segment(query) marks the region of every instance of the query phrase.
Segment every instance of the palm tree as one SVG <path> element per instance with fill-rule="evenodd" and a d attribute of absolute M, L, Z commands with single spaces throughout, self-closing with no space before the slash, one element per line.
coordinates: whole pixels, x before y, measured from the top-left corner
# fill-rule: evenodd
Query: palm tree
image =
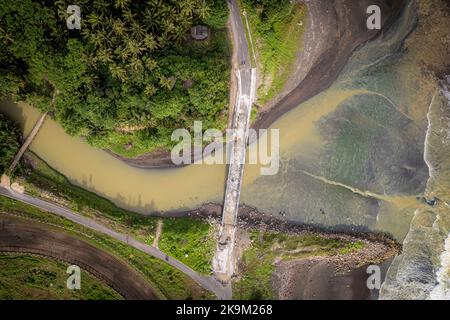
<path fill-rule="evenodd" d="M 121 80 L 123 82 L 127 81 L 126 80 L 126 71 L 119 66 L 115 64 L 110 64 L 109 66 L 109 70 L 112 76 L 117 79 Z"/>
<path fill-rule="evenodd" d="M 113 31 L 115 34 L 120 36 L 124 34 L 127 30 L 124 23 L 119 19 L 113 22 L 112 27 Z"/>
<path fill-rule="evenodd" d="M 131 10 L 128 9 L 124 11 L 123 16 L 125 20 L 129 23 L 132 23 L 134 20 L 134 15 L 131 11 Z"/>
<path fill-rule="evenodd" d="M 98 26 L 103 22 L 103 17 L 98 14 L 94 12 L 92 12 L 87 16 L 87 20 L 90 24 L 92 29 L 94 29 Z"/>
<path fill-rule="evenodd" d="M 113 62 L 111 51 L 112 50 L 108 48 L 106 49 L 102 49 L 97 52 L 97 56 L 99 61 L 105 64 L 107 64 L 111 62 Z"/>
<path fill-rule="evenodd" d="M 133 57 L 129 65 L 131 68 L 137 71 L 137 70 L 142 68 L 142 61 L 139 59 L 135 57 Z"/>
<path fill-rule="evenodd" d="M 150 51 L 151 51 L 155 50 L 158 46 L 158 45 L 153 35 L 149 34 L 146 34 L 144 40 L 144 44 L 146 48 Z"/>
<path fill-rule="evenodd" d="M 155 69 L 157 66 L 157 62 L 153 59 L 149 57 L 145 60 L 145 65 L 147 69 L 147 70 L 151 71 Z"/>
<path fill-rule="evenodd" d="M 123 10 L 127 9 L 129 4 L 132 1 L 128 0 L 115 0 L 115 5 L 114 3 L 115 8 L 119 8 Z"/>
<path fill-rule="evenodd" d="M 93 7 L 97 10 L 103 13 L 103 12 L 107 12 L 109 7 L 111 3 L 107 1 L 101 0 L 97 0 L 95 1 L 94 2 Z"/>
<path fill-rule="evenodd" d="M 144 94 L 150 97 L 154 95 L 157 91 L 156 87 L 152 84 L 148 84 L 145 88 L 144 90 Z"/>
<path fill-rule="evenodd" d="M 199 17 L 199 18 L 203 19 L 207 18 L 210 14 L 211 9 L 208 6 L 204 0 L 203 0 L 200 5 L 198 9 L 197 10 L 197 14 Z"/>

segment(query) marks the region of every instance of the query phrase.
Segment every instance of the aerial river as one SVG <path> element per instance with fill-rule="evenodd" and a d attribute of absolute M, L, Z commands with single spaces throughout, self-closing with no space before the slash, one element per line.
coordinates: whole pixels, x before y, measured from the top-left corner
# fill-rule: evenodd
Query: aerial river
<path fill-rule="evenodd" d="M 241 202 L 284 219 L 329 226 L 359 226 L 391 232 L 401 240 L 406 234 L 412 214 L 407 209 L 416 205 L 415 195 L 423 191 L 426 180 L 423 161 L 408 158 L 421 158 L 426 124 L 417 120 L 425 114 L 418 111 L 416 116 L 402 116 L 407 112 L 413 113 L 423 107 L 419 98 L 416 106 L 405 107 L 408 100 L 417 90 L 402 83 L 402 92 L 393 92 L 392 84 L 393 78 L 398 77 L 398 81 L 410 76 L 411 70 L 406 70 L 398 53 L 404 39 L 413 28 L 415 21 L 414 10 L 411 6 L 381 42 L 370 43 L 355 53 L 340 76 L 330 88 L 279 118 L 270 128 L 280 129 L 280 146 L 281 162 L 278 174 L 271 176 L 261 176 L 259 165 L 245 165 Z M 225 165 L 213 165 L 197 164 L 177 169 L 138 169 L 127 165 L 103 151 L 93 148 L 81 139 L 67 135 L 56 122 L 48 118 L 31 146 L 31 150 L 72 182 L 111 200 L 119 206 L 145 214 L 156 212 L 193 209 L 207 202 L 222 202 L 226 173 Z M 413 178 L 405 177 L 403 183 L 395 184 L 388 178 L 392 173 L 389 168 L 379 168 L 372 173 L 362 172 L 363 178 L 340 176 L 339 172 L 357 172 L 365 164 L 376 166 L 376 152 L 366 153 L 368 148 L 376 148 L 377 143 L 361 142 L 366 144 L 360 148 L 355 140 L 347 146 L 330 134 L 334 126 L 336 136 L 343 135 L 338 124 L 333 124 L 336 118 L 351 120 L 358 107 L 369 104 L 375 109 L 362 111 L 360 116 L 370 117 L 378 122 L 377 126 L 387 128 L 384 133 L 391 134 L 393 139 L 390 144 L 402 143 L 416 150 L 416 154 L 401 150 L 393 152 L 391 165 L 401 167 L 400 161 L 410 161 L 416 172 Z M 25 134 L 29 132 L 39 116 L 39 111 L 26 104 L 1 103 L 0 111 L 9 115 L 21 125 Z M 418 139 L 413 141 L 404 135 L 393 132 L 394 127 L 399 124 L 418 135 Z M 363 153 L 369 158 L 369 162 L 353 157 L 340 157 L 335 155 L 346 152 Z M 381 197 L 366 197 L 353 191 L 351 187 L 363 191 L 372 191 Z M 405 187 L 412 178 L 414 187 Z M 378 131 L 370 139 L 380 139 Z M 337 163 L 331 168 L 325 161 Z M 387 189 L 378 187 L 384 183 L 388 184 Z M 396 121 L 390 121 L 386 117 L 394 117 Z M 336 151 L 339 144 L 343 149 Z"/>
<path fill-rule="evenodd" d="M 423 230 L 425 221 L 418 218 L 426 213 L 437 219 L 440 232 L 429 246 L 433 256 L 421 255 L 421 261 L 426 260 L 435 268 L 441 267 L 441 279 L 446 263 L 438 256 L 450 245 L 445 243 L 450 225 L 444 218 L 448 211 L 445 207 L 429 208 L 423 199 L 435 196 L 449 200 L 447 180 L 433 177 L 433 159 L 445 161 L 446 157 L 437 153 L 441 148 L 432 148 L 429 143 L 430 120 L 433 116 L 432 111 L 447 103 L 436 81 L 422 72 L 421 65 L 439 66 L 445 64 L 436 46 L 440 34 L 431 32 L 426 28 L 439 28 L 439 22 L 435 25 L 424 23 L 419 29 L 417 22 L 418 7 L 411 0 L 395 24 L 380 39 L 370 42 L 356 51 L 332 86 L 279 118 L 270 128 L 280 129 L 280 151 L 281 159 L 279 172 L 271 176 L 261 176 L 259 165 L 245 165 L 241 202 L 281 219 L 349 230 L 379 230 L 390 233 L 399 241 L 406 239 L 404 257 L 393 264 L 406 266 L 403 270 L 414 270 L 406 265 L 414 265 L 413 254 L 418 252 L 425 241 L 417 230 Z M 52 119 L 47 119 L 31 146 L 31 150 L 72 182 L 111 200 L 119 206 L 144 214 L 193 209 L 207 202 L 222 203 L 226 176 L 226 165 L 197 164 L 181 168 L 148 170 L 131 167 L 101 150 L 93 148 L 81 139 L 69 136 Z M 40 115 L 37 110 L 23 103 L 15 104 L 5 102 L 0 105 L 0 112 L 6 113 L 20 124 L 26 135 Z M 396 284 L 395 270 L 391 269 L 385 296 L 403 293 L 408 298 L 409 291 Z M 425 289 L 417 289 L 425 299 L 433 288 L 436 275 L 428 270 L 427 276 L 431 277 L 430 286 Z"/>

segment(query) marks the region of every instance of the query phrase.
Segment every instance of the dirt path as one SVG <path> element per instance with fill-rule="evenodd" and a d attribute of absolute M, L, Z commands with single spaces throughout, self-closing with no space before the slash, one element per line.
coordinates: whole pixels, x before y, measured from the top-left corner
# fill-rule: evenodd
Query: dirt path
<path fill-rule="evenodd" d="M 153 300 L 157 298 L 148 283 L 138 272 L 116 257 L 81 240 L 42 224 L 23 220 L 15 217 L 11 217 L 4 214 L 0 214 L 0 252 L 18 252 L 23 253 L 36 254 L 57 259 L 77 265 L 105 282 L 126 299 L 135 300 Z"/>
<path fill-rule="evenodd" d="M 34 126 L 32 130 L 27 137 L 12 162 L 6 173 L 7 175 L 11 175 L 14 171 L 15 168 L 25 152 L 36 136 L 44 122 L 48 113 L 49 112 L 46 112 L 42 114 L 42 115 L 39 119 Z M 50 106 L 50 108 L 54 108 L 55 103 L 58 92 L 58 90 L 54 90 L 53 95 Z"/>
<path fill-rule="evenodd" d="M 159 247 L 158 245 L 162 230 L 163 224 L 162 220 L 160 218 L 157 223 L 157 227 L 156 229 L 154 241 L 153 240 L 152 246 L 156 248 L 160 248 Z"/>

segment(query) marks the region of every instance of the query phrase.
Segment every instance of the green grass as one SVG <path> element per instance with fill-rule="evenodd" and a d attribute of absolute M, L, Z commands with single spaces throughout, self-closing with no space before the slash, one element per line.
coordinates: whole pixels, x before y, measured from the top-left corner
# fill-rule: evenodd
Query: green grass
<path fill-rule="evenodd" d="M 272 299 L 276 298 L 272 286 L 271 281 L 275 268 L 275 259 L 287 260 L 292 259 L 305 258 L 317 256 L 330 256 L 340 254 L 347 254 L 361 249 L 364 245 L 360 242 L 353 242 L 329 238 L 318 235 L 308 234 L 294 235 L 277 232 L 272 232 L 252 231 L 250 237 L 252 244 L 244 253 L 239 266 L 239 273 L 242 275 L 239 280 L 233 283 L 233 299 L 251 300 Z"/>
<path fill-rule="evenodd" d="M 170 254 L 195 270 L 208 275 L 211 271 L 211 260 L 215 252 L 216 242 L 210 226 L 206 223 L 194 223 L 185 220 L 193 220 L 190 218 L 176 218 L 172 219 L 165 219 L 163 223 L 163 231 L 160 238 L 159 247 L 163 252 L 172 252 Z"/>
<path fill-rule="evenodd" d="M 258 90 L 258 104 L 263 105 L 275 97 L 282 89 L 290 73 L 298 51 L 302 50 L 302 37 L 306 28 L 307 8 L 305 4 L 293 1 L 288 1 L 279 10 L 275 10 L 267 13 L 268 17 L 263 19 L 260 13 L 250 0 L 241 0 L 241 8 L 246 11 L 254 44 L 257 52 L 260 77 L 262 77 L 262 83 Z"/>
<path fill-rule="evenodd" d="M 101 281 L 91 275 L 83 270 L 81 272 L 82 285 L 80 290 L 69 290 L 66 286 L 67 276 L 66 271 L 69 264 L 52 259 L 19 254 L 0 254 L 0 300 L 70 300 L 74 299 L 79 300 L 112 300 L 123 299 L 120 295 Z"/>
<path fill-rule="evenodd" d="M 20 184 L 24 185 L 27 193 L 37 197 L 43 197 L 45 191 L 51 193 L 51 199 L 85 216 L 93 218 L 103 224 L 119 232 L 128 234 L 143 242 L 152 245 L 156 233 L 157 217 L 145 216 L 119 208 L 110 201 L 72 184 L 62 175 L 51 168 L 46 163 L 30 152 L 27 152 L 27 158 L 32 160 L 35 169 L 31 170 L 19 180 Z M 191 218 L 179 218 L 175 219 L 161 218 L 164 225 L 159 244 L 160 248 L 166 253 L 177 258 L 196 271 L 209 274 L 211 262 L 214 253 L 215 243 L 215 238 L 211 231 L 211 225 L 204 220 Z"/>
<path fill-rule="evenodd" d="M 101 249 L 109 252 L 120 258 L 141 273 L 147 280 L 154 290 L 156 295 L 163 299 L 212 299 L 212 294 L 202 289 L 191 279 L 179 271 L 162 261 L 152 257 L 144 253 L 107 236 L 72 222 L 66 219 L 40 210 L 32 206 L 27 205 L 12 199 L 0 196 L 0 212 L 8 213 L 34 220 L 52 226 L 65 229 L 64 231 L 87 242 Z"/>
<path fill-rule="evenodd" d="M 95 194 L 70 183 L 68 179 L 53 169 L 31 152 L 27 152 L 25 156 L 33 162 L 34 169 L 28 170 L 26 174 L 19 178 L 19 183 L 25 186 L 26 192 L 35 197 L 43 197 L 49 200 L 54 201 L 84 215 L 98 220 L 119 232 L 127 233 L 140 240 L 151 244 L 153 240 L 156 227 L 157 218 L 137 214 L 117 207 L 110 201 Z M 50 192 L 50 199 L 48 198 Z"/>

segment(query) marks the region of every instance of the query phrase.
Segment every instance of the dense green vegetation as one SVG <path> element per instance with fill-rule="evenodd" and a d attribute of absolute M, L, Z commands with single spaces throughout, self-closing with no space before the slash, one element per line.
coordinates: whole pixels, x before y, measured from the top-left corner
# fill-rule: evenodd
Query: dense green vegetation
<path fill-rule="evenodd" d="M 66 272 L 68 264 L 48 258 L 37 257 L 26 255 L 10 255 L 0 254 L 0 300 L 26 300 L 30 299 L 35 300 L 73 300 L 102 300 L 121 299 L 121 296 L 88 273 L 82 270 L 81 276 L 83 280 L 83 284 L 80 290 L 67 290 L 66 285 L 67 276 Z"/>
<path fill-rule="evenodd" d="M 307 8 L 305 4 L 300 2 L 287 0 L 240 0 L 241 4 L 247 15 L 257 55 L 259 69 L 262 82 L 258 90 L 259 104 L 264 104 L 269 101 L 277 95 L 283 87 L 288 77 L 297 53 L 301 48 L 302 36 L 306 26 L 306 18 Z"/>
<path fill-rule="evenodd" d="M 194 120 L 203 120 L 203 128 L 224 128 L 226 121 L 229 73 L 229 50 L 224 28 L 228 14 L 226 2 L 222 0 L 181 0 L 177 1 L 81 0 L 76 3 L 81 9 L 81 30 L 69 30 L 65 23 L 69 15 L 66 11 L 70 1 L 0 0 L 0 98 L 10 95 L 16 100 L 24 100 L 43 111 L 51 111 L 69 134 L 86 137 L 92 145 L 102 148 L 109 148 L 122 155 L 133 156 L 174 144 L 169 139 L 174 128 L 192 128 Z M 189 36 L 190 28 L 198 23 L 210 26 L 210 37 L 203 41 L 195 41 Z M 50 103 L 55 96 L 55 104 Z"/>
<path fill-rule="evenodd" d="M 164 219 L 162 233 L 159 242 L 159 247 L 162 251 L 171 253 L 171 255 L 196 270 L 205 274 L 211 273 L 212 261 L 216 247 L 216 241 L 210 225 L 204 222 L 192 222 L 193 218 L 173 218 L 173 219 Z"/>
<path fill-rule="evenodd" d="M 50 225 L 63 228 L 66 232 L 102 249 L 107 251 L 121 258 L 137 270 L 142 273 L 149 282 L 157 295 L 162 299 L 209 299 L 214 298 L 212 294 L 199 287 L 194 281 L 179 271 L 162 261 L 152 257 L 144 253 L 107 236 L 91 230 L 59 216 L 42 211 L 36 208 L 8 198 L 0 195 L 0 212 L 4 212 L 15 215 L 24 217 Z"/>
<path fill-rule="evenodd" d="M 21 135 L 20 131 L 15 124 L 4 115 L 0 113 L 0 174 L 4 173 L 8 169 L 12 162 L 20 146 L 19 139 Z"/>
<path fill-rule="evenodd" d="M 241 276 L 233 285 L 233 298 L 238 299 L 275 299 L 271 281 L 275 269 L 274 260 L 282 260 L 327 255 L 346 254 L 360 249 L 364 246 L 362 242 L 353 242 L 312 234 L 291 234 L 275 232 L 251 231 L 250 237 L 251 241 L 251 246 L 244 253 L 239 266 L 239 272 Z"/>
<path fill-rule="evenodd" d="M 158 218 L 150 216 L 145 216 L 119 208 L 110 201 L 72 184 L 62 175 L 54 170 L 31 152 L 27 152 L 25 157 L 29 165 L 23 176 L 17 178 L 20 184 L 25 186 L 28 193 L 34 196 L 43 198 L 58 203 L 84 215 L 95 219 L 117 231 L 128 234 L 151 246 L 155 237 L 156 227 Z M 159 247 L 168 254 L 178 259 L 195 270 L 202 273 L 210 273 L 211 260 L 213 256 L 215 247 L 215 237 L 210 224 L 203 220 L 191 218 L 179 218 L 175 219 L 161 218 L 163 226 L 159 242 Z"/>

